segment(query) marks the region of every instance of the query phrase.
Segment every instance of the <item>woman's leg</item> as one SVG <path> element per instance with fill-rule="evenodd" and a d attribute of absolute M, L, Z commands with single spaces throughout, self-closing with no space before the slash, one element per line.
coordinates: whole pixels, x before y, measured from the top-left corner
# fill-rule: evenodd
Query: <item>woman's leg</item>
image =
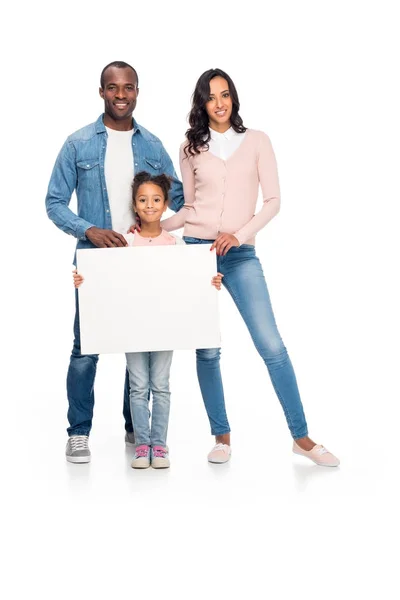
<path fill-rule="evenodd" d="M 282 406 L 292 437 L 301 443 L 302 438 L 308 439 L 307 425 L 294 371 L 286 349 L 279 334 L 276 324 L 267 287 L 260 262 L 256 256 L 254 246 L 244 245 L 238 248 L 232 248 L 228 253 L 223 262 L 224 284 L 231 295 L 248 328 L 257 349 L 268 369 L 274 389 Z M 314 443 L 310 440 L 312 448 Z"/>
<path fill-rule="evenodd" d="M 150 442 L 152 447 L 157 446 L 165 447 L 166 445 L 170 406 L 169 376 L 173 353 L 172 351 L 155 351 L 150 353 L 150 387 L 152 394 L 152 412 Z"/>
<path fill-rule="evenodd" d="M 216 441 L 225 444 L 230 445 L 230 428 L 226 412 L 222 379 L 220 369 L 220 348 L 213 348 L 209 349 L 200 349 L 196 350 L 196 359 L 198 380 L 202 395 L 203 400 L 209 420 L 212 434 L 216 436 Z M 198 238 L 184 237 L 186 244 L 212 244 L 212 240 L 202 240 Z"/>
<path fill-rule="evenodd" d="M 216 441 L 230 445 L 230 428 L 226 412 L 223 387 L 220 366 L 220 348 L 196 350 L 197 368 L 198 379 L 204 403 L 211 427 L 211 433 L 216 436 Z"/>
<path fill-rule="evenodd" d="M 150 352 L 136 352 L 134 353 L 126 353 L 127 368 L 129 373 L 130 395 L 130 404 L 136 444 L 139 446 L 144 444 L 150 446 L 150 430 L 149 421 L 150 415 L 149 406 L 149 382 L 150 356 Z"/>

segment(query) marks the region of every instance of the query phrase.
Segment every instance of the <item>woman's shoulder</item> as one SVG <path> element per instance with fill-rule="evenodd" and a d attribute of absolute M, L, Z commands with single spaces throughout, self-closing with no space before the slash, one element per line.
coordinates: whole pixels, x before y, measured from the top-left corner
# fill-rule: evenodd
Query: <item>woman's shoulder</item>
<path fill-rule="evenodd" d="M 269 140 L 270 139 L 268 135 L 264 131 L 253 129 L 248 128 L 246 131 L 246 135 L 250 136 L 256 140 L 261 141 Z"/>

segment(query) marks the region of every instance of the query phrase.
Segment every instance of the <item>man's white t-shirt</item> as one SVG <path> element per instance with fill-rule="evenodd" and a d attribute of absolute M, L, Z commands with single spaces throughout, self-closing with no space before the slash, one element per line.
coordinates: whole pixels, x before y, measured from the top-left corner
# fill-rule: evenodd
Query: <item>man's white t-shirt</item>
<path fill-rule="evenodd" d="M 110 207 L 112 226 L 113 230 L 123 234 L 127 233 L 131 225 L 135 223 L 135 217 L 132 205 L 132 185 L 134 174 L 134 164 L 132 146 L 132 141 L 133 129 L 128 131 L 118 131 L 106 127 L 108 137 L 105 158 L 105 177 Z"/>

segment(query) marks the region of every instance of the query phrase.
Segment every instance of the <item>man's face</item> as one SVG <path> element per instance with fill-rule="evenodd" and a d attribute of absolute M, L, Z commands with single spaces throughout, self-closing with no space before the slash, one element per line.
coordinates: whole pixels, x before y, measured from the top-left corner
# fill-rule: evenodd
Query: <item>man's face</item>
<path fill-rule="evenodd" d="M 134 71 L 129 68 L 123 68 L 109 67 L 104 74 L 104 88 L 100 88 L 99 92 L 104 101 L 104 112 L 113 119 L 117 121 L 130 118 L 135 108 L 138 94 L 137 80 Z"/>

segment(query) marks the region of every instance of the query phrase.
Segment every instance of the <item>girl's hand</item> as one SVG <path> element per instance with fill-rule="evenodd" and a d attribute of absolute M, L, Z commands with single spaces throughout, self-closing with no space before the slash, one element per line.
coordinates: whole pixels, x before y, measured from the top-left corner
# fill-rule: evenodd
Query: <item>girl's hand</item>
<path fill-rule="evenodd" d="M 210 248 L 211 252 L 215 247 L 217 255 L 225 255 L 229 251 L 231 247 L 238 247 L 240 244 L 236 237 L 234 235 L 226 233 L 221 233 L 216 239 Z"/>
<path fill-rule="evenodd" d="M 212 278 L 212 282 L 211 282 L 214 287 L 218 290 L 222 289 L 221 288 L 222 279 L 224 276 L 223 274 L 219 273 L 217 275 Z"/>
<path fill-rule="evenodd" d="M 83 283 L 84 279 L 79 273 L 78 275 L 76 268 L 73 272 L 73 279 L 75 288 L 77 288 Z"/>

